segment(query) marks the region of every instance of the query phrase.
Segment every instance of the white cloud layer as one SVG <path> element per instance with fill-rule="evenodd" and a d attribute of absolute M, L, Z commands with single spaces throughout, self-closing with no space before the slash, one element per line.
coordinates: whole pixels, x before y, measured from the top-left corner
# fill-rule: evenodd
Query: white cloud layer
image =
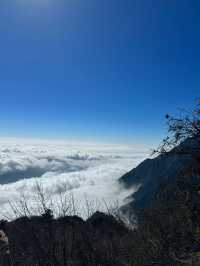
<path fill-rule="evenodd" d="M 36 180 L 39 180 L 45 191 L 51 194 L 52 198 L 56 200 L 57 195 L 63 190 L 73 194 L 81 206 L 85 197 L 92 201 L 97 200 L 100 202 L 105 201 L 109 203 L 116 201 L 121 205 L 126 197 L 134 191 L 126 191 L 120 187 L 117 180 L 125 173 L 134 167 L 147 156 L 147 152 L 141 149 L 130 146 L 87 143 L 82 143 L 58 141 L 45 141 L 5 140 L 0 140 L 0 205 L 1 213 L 5 213 L 8 207 L 8 201 L 15 202 L 19 197 L 20 193 L 24 193 L 31 203 L 33 199 Z"/>

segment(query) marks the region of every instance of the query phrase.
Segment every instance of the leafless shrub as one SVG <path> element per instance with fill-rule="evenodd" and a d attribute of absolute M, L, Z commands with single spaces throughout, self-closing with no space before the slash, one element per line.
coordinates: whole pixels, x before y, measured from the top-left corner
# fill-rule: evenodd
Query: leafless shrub
<path fill-rule="evenodd" d="M 153 150 L 153 154 L 155 154 L 159 153 L 164 154 L 173 152 L 177 153 L 187 153 L 189 152 L 187 150 L 181 149 L 175 150 L 173 149 L 186 140 L 191 138 L 196 140 L 199 145 L 200 143 L 200 98 L 197 99 L 197 103 L 196 105 L 192 110 L 180 109 L 180 113 L 179 117 L 175 117 L 168 114 L 166 114 L 166 118 L 168 130 L 168 134 L 163 140 L 157 149 Z M 196 154 L 196 152 L 199 152 L 199 147 L 193 147 L 192 154 Z M 189 151 L 190 154 L 192 152 L 191 151 Z"/>

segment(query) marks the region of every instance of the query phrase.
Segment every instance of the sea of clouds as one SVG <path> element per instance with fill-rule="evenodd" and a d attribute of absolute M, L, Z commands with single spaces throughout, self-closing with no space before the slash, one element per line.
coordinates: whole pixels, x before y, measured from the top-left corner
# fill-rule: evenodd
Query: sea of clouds
<path fill-rule="evenodd" d="M 56 202 L 57 196 L 61 193 L 70 193 L 75 198 L 81 210 L 85 198 L 89 201 L 103 202 L 109 205 L 117 201 L 119 205 L 123 205 L 126 198 L 135 190 L 126 190 L 119 185 L 118 180 L 121 176 L 139 164 L 148 154 L 148 150 L 128 145 L 122 145 L 60 141 L 30 140 L 8 139 L 0 139 L 0 214 L 3 215 L 7 212 L 11 202 L 16 203 L 23 194 L 29 202 L 32 202 L 34 197 L 36 185 L 39 183 L 45 193 L 51 196 L 51 200 Z"/>

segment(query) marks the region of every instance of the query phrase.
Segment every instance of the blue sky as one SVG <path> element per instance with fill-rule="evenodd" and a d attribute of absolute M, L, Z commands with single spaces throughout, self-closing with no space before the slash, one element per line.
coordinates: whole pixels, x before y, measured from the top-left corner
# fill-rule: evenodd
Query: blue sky
<path fill-rule="evenodd" d="M 75 139 L 109 141 L 113 142 L 154 143 L 161 139 L 165 131 L 164 116 L 166 112 L 175 113 L 178 107 L 191 107 L 196 97 L 200 96 L 200 77 L 199 73 L 200 65 L 200 5 L 199 1 L 184 1 L 111 0 L 2 0 L 0 4 L 0 122 L 0 135 L 10 137 L 62 138 Z"/>

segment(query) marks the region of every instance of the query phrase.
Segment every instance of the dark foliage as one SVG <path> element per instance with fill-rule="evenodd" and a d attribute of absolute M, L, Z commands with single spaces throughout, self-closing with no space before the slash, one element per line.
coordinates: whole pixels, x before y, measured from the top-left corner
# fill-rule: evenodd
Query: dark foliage
<path fill-rule="evenodd" d="M 114 265 L 129 265 L 130 258 L 127 255 L 127 251 L 131 249 L 131 245 L 133 232 L 129 231 L 122 222 L 116 221 L 114 217 L 97 212 L 86 221 L 76 216 L 68 216 L 54 220 L 51 215 L 47 215 L 48 212 L 43 215 L 29 218 L 27 217 L 22 217 L 14 221 L 6 223 L 5 231 L 9 238 L 10 254 L 14 265 L 19 266 L 23 265 L 26 266 L 39 265 L 43 266 L 48 265 L 62 266 L 69 265 L 85 266 L 100 265 Z M 4 262 L 1 266 L 6 266 Z"/>
<path fill-rule="evenodd" d="M 165 156 L 172 153 L 176 153 L 176 156 L 188 155 L 192 158 L 182 172 L 178 172 L 171 178 L 160 178 L 159 187 L 153 195 L 147 207 L 141 209 L 138 213 L 138 221 L 137 226 L 134 230 L 126 227 L 124 223 L 118 220 L 112 216 L 97 212 L 86 221 L 76 216 L 67 216 L 57 219 L 54 218 L 51 210 L 47 208 L 42 216 L 28 217 L 22 217 L 11 222 L 2 221 L 0 224 L 0 266 L 68 266 L 72 265 L 77 266 L 179 266 L 200 266 L 200 154 L 199 150 L 200 136 L 200 101 L 196 109 L 179 119 L 173 118 L 167 114 L 170 136 L 167 137 L 157 151 Z"/>
<path fill-rule="evenodd" d="M 174 117 L 168 114 L 166 116 L 167 123 L 168 129 L 168 134 L 166 138 L 164 138 L 158 149 L 154 150 L 153 153 L 170 153 L 189 154 L 196 156 L 194 157 L 199 156 L 199 150 L 195 148 L 195 146 L 194 145 L 190 151 L 184 149 L 184 147 L 179 144 L 184 143 L 187 139 L 195 139 L 199 144 L 200 142 L 200 98 L 198 99 L 197 100 L 197 105 L 192 109 L 194 110 L 186 110 L 184 109 L 180 110 L 180 116 L 178 117 Z"/>
<path fill-rule="evenodd" d="M 200 166 L 198 162 L 193 167 L 170 183 L 164 183 L 155 197 L 150 206 L 141 212 L 139 217 L 137 229 L 132 230 L 127 228 L 122 222 L 118 221 L 112 216 L 97 212 L 86 221 L 76 216 L 68 216 L 57 219 L 54 219 L 49 211 L 40 217 L 22 217 L 14 221 L 8 223 L 2 222 L 1 226 L 5 231 L 9 238 L 10 246 L 10 259 L 5 265 L 5 259 L 2 266 L 12 265 L 21 266 L 45 265 L 58 266 L 72 265 L 83 266 L 93 266 L 97 265 L 114 266 L 149 266 L 153 265 L 168 266 L 191 265 L 196 266 L 200 264 Z"/>

